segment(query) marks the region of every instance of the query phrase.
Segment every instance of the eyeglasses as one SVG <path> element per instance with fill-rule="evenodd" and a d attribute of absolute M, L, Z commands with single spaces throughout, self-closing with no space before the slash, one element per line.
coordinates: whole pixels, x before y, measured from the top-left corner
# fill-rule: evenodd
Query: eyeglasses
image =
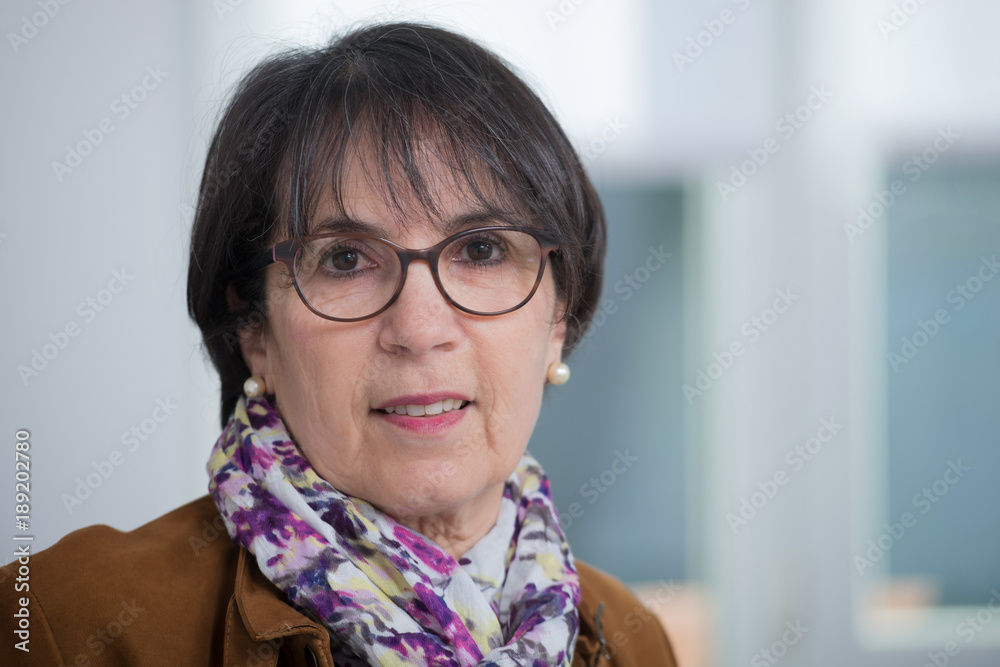
<path fill-rule="evenodd" d="M 405 248 L 386 239 L 366 234 L 320 234 L 274 244 L 260 259 L 263 266 L 278 262 L 284 263 L 294 277 L 295 288 L 305 305 L 318 316 L 334 321 L 351 322 L 371 318 L 383 312 L 393 304 L 402 291 L 410 262 L 417 260 L 427 261 L 438 290 L 453 307 L 470 314 L 489 316 L 505 314 L 523 306 L 533 297 L 544 273 L 547 255 L 559 247 L 548 234 L 532 228 L 505 226 L 490 226 L 462 231 L 429 248 L 418 250 Z"/>

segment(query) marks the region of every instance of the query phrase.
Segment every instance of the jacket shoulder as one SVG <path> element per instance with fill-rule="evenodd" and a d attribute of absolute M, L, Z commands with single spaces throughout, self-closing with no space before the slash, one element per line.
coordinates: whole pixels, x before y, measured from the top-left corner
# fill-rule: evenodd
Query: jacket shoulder
<path fill-rule="evenodd" d="M 26 597 L 30 623 L 30 654 L 14 653 L 16 664 L 182 664 L 195 665 L 215 663 L 213 646 L 221 639 L 223 621 L 233 590 L 238 554 L 211 499 L 206 495 L 127 533 L 101 524 L 72 532 L 50 548 L 29 557 L 26 589 L 16 592 L 13 586 L 3 586 L 0 592 L 0 613 L 14 613 Z M 2 569 L 4 577 L 16 578 L 20 564 L 16 561 Z M 0 658 L 13 649 L 7 642 L 0 650 Z M 170 637 L 185 637 L 180 643 Z"/>
<path fill-rule="evenodd" d="M 654 610 L 642 604 L 622 582 L 613 576 L 578 560 L 576 564 L 581 583 L 582 599 L 579 608 L 581 626 L 579 644 L 583 644 L 584 653 L 589 654 L 602 651 L 601 642 L 603 637 L 605 655 L 614 667 L 628 667 L 651 666 L 676 667 L 676 662 L 670 642 L 665 631 Z M 602 602 L 604 608 L 600 614 L 600 629 L 596 621 Z"/>

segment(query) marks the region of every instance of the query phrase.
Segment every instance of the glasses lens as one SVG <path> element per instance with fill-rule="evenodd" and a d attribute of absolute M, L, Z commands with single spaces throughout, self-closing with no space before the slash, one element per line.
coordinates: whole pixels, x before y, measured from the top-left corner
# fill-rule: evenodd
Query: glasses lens
<path fill-rule="evenodd" d="M 542 255 L 541 249 L 536 239 L 528 233 L 510 230 L 475 230 L 452 241 L 439 258 L 439 274 L 445 290 L 452 299 L 465 308 L 483 314 L 498 313 L 520 305 L 530 294 L 538 278 Z"/>
<path fill-rule="evenodd" d="M 296 257 L 295 266 L 296 281 L 306 301 L 316 310 L 331 317 L 346 319 L 366 317 L 382 308 L 393 295 L 399 278 L 400 269 L 397 254 L 389 247 L 374 239 L 344 236 L 317 238 L 304 245 Z"/>

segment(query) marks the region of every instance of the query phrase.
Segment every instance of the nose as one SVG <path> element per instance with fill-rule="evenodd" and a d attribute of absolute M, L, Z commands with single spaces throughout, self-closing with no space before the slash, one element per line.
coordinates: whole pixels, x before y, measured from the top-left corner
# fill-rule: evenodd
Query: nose
<path fill-rule="evenodd" d="M 379 318 L 383 323 L 379 336 L 380 345 L 386 350 L 392 352 L 408 351 L 414 354 L 425 354 L 435 349 L 448 350 L 456 346 L 462 333 L 457 319 L 461 314 L 448 303 L 434 281 L 430 268 L 426 261 L 418 260 L 409 264 L 403 288 L 393 305 Z"/>

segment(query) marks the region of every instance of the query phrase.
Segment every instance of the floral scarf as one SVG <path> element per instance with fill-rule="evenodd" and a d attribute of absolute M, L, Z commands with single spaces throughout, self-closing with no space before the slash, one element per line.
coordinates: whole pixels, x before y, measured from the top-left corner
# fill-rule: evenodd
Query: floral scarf
<path fill-rule="evenodd" d="M 579 627 L 577 611 L 581 593 L 573 558 L 557 519 L 547 480 L 537 461 L 526 453 L 506 483 L 497 524 L 458 561 L 424 536 L 400 524 L 365 501 L 345 495 L 320 478 L 289 437 L 280 416 L 267 399 L 240 399 L 232 418 L 213 449 L 208 465 L 211 493 L 234 541 L 253 553 L 263 574 L 286 594 L 293 606 L 329 629 L 336 665 L 422 665 L 445 666 L 570 665 Z"/>

